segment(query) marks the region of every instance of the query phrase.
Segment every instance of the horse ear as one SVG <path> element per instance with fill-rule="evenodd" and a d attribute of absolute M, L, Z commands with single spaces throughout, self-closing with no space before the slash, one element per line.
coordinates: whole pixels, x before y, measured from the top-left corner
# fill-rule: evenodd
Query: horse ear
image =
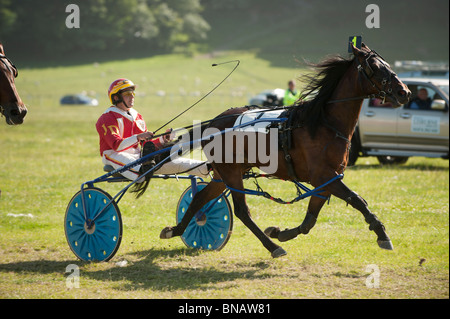
<path fill-rule="evenodd" d="M 365 54 L 362 52 L 363 51 L 354 46 L 352 42 L 350 42 L 352 49 L 354 55 L 357 56 L 361 56 Z"/>
<path fill-rule="evenodd" d="M 368 50 L 366 51 L 370 51 L 370 48 L 364 43 L 362 43 L 361 46 L 362 48 Z"/>
<path fill-rule="evenodd" d="M 4 54 L 4 51 L 2 43 L 0 41 L 0 54 Z"/>

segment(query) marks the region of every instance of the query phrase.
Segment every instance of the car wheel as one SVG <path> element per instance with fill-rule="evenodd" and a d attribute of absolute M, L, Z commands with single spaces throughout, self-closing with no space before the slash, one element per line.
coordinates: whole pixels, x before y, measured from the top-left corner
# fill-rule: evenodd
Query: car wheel
<path fill-rule="evenodd" d="M 409 157 L 391 156 L 377 156 L 377 158 L 380 163 L 380 164 L 389 165 L 402 164 L 406 163 Z"/>

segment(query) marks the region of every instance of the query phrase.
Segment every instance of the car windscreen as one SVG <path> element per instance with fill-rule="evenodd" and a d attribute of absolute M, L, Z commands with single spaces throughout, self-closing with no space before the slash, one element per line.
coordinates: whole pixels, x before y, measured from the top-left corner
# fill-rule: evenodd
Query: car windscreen
<path fill-rule="evenodd" d="M 449 85 L 440 85 L 439 88 L 443 91 L 444 91 L 448 98 L 449 94 Z"/>

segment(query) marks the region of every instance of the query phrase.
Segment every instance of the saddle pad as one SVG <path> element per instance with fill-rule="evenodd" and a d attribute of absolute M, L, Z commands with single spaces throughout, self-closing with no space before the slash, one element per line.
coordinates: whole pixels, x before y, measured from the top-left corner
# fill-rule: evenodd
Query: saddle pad
<path fill-rule="evenodd" d="M 243 132 L 251 132 L 268 133 L 268 128 L 272 123 L 271 119 L 275 119 L 279 117 L 281 113 L 285 111 L 284 109 L 277 110 L 263 109 L 255 109 L 257 110 L 252 110 L 245 112 L 238 117 L 233 125 L 234 127 L 239 126 L 241 127 L 234 129 L 234 131 Z M 263 119 L 267 119 L 267 121 L 263 121 L 252 124 L 242 126 L 242 125 L 246 123 L 252 122 L 257 120 L 261 120 Z"/>

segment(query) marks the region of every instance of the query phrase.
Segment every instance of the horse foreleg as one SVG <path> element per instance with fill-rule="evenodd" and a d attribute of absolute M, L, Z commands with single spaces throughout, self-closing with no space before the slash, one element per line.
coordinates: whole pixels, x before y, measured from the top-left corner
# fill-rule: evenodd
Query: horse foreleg
<path fill-rule="evenodd" d="M 296 238 L 300 234 L 308 234 L 309 232 L 314 226 L 316 222 L 318 215 L 326 200 L 316 197 L 311 197 L 306 215 L 301 225 L 297 227 L 290 229 L 286 229 L 281 231 L 279 227 L 269 227 L 264 231 L 266 235 L 272 238 L 276 238 L 282 242 L 290 240 Z"/>
<path fill-rule="evenodd" d="M 168 239 L 177 236 L 181 236 L 184 232 L 192 219 L 199 210 L 212 199 L 216 198 L 224 191 L 225 187 L 224 183 L 218 182 L 211 182 L 193 197 L 192 201 L 187 210 L 185 214 L 179 224 L 174 227 L 169 226 L 163 229 L 160 234 L 160 239 Z"/>
<path fill-rule="evenodd" d="M 391 241 L 389 237 L 386 232 L 385 227 L 375 214 L 371 212 L 368 208 L 368 204 L 361 196 L 354 192 L 349 189 L 342 181 L 341 179 L 330 184 L 327 189 L 330 193 L 343 200 L 362 213 L 366 221 L 369 225 L 369 229 L 375 232 L 377 236 L 377 242 L 380 248 L 389 250 L 393 250 L 393 246 Z"/>

